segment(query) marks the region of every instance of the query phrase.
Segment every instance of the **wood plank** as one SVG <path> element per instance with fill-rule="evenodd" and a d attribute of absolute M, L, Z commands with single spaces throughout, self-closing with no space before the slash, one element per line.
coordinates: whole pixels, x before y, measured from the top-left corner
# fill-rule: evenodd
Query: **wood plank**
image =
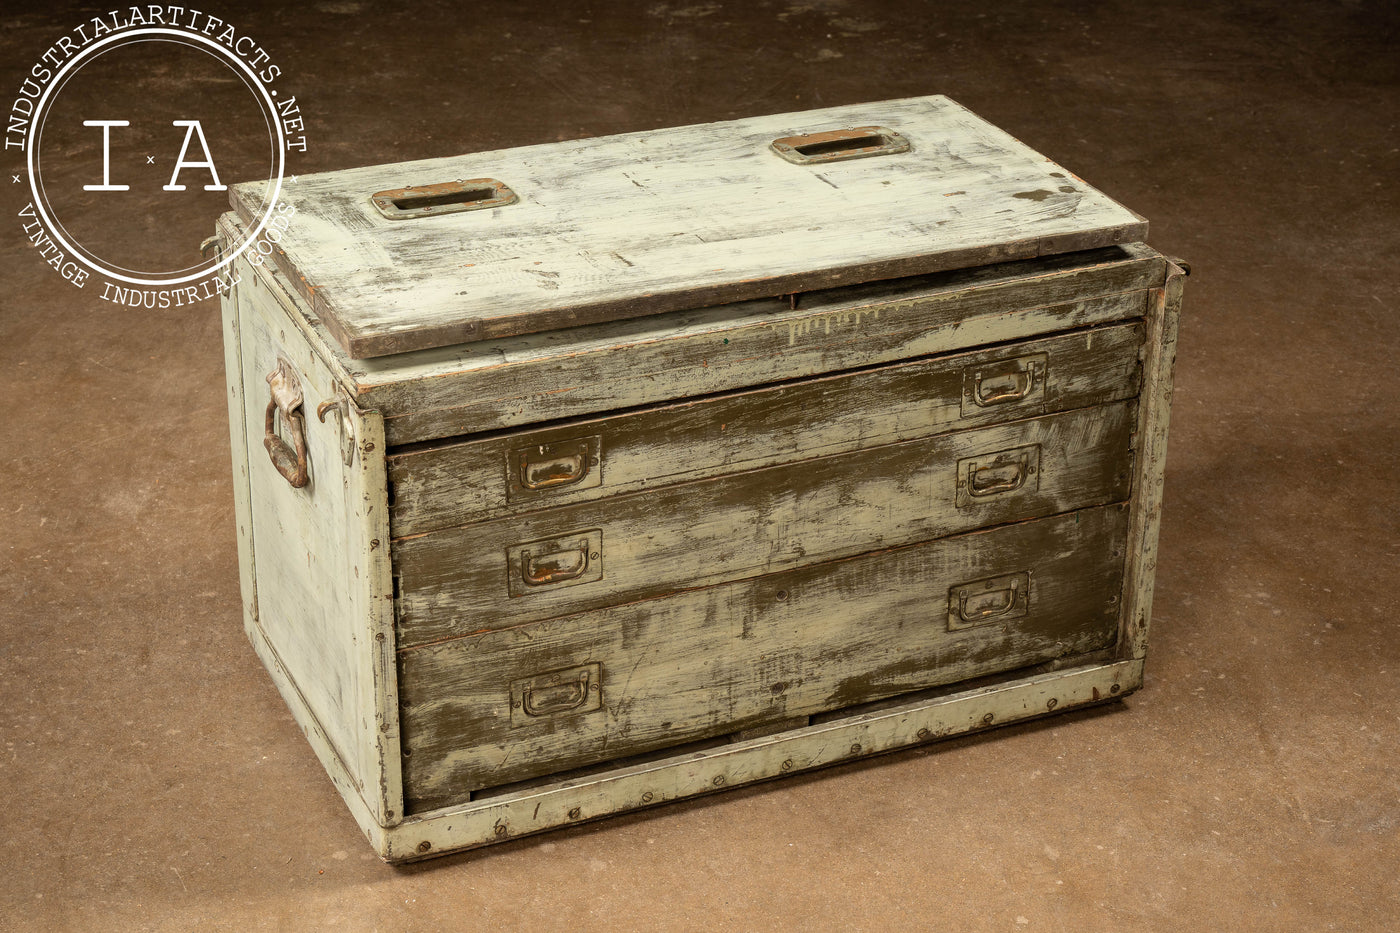
<path fill-rule="evenodd" d="M 802 570 L 465 638 L 400 654 L 407 796 L 414 812 L 467 800 L 467 792 L 801 715 L 821 712 L 1110 646 L 1116 638 L 1127 508 L 1112 506 L 955 537 Z M 963 625 L 959 612 L 978 615 L 956 599 L 963 585 L 1001 576 L 1025 579 L 1030 587 L 1023 611 L 997 614 Z M 530 716 L 520 710 L 520 681 L 531 682 L 547 672 L 587 668 L 596 673 L 577 704 L 567 696 Z"/>
<path fill-rule="evenodd" d="M 339 416 L 317 419 L 317 405 L 340 397 L 340 387 L 317 354 L 288 323 L 280 307 L 241 257 L 236 266 L 241 274 L 239 320 L 243 419 L 238 428 L 248 455 L 249 514 L 257 565 L 253 640 L 328 770 L 345 778 L 339 789 L 354 797 L 350 807 L 387 826 L 402 818 L 392 633 L 392 577 L 388 552 L 388 516 L 383 459 L 382 418 L 352 409 L 354 457 L 345 464 Z M 266 377 L 281 358 L 293 365 L 301 385 L 310 482 L 295 489 L 276 470 L 263 446 L 265 409 L 271 396 Z"/>
<path fill-rule="evenodd" d="M 1136 461 L 1135 494 L 1133 504 L 1129 574 L 1120 651 L 1121 656 L 1141 659 L 1146 655 L 1157 563 L 1158 534 L 1163 503 L 1166 458 L 1180 313 L 1186 273 L 1173 263 L 1164 287 L 1154 291 L 1149 320 L 1149 342 L 1145 347 L 1143 407 L 1140 415 L 1141 423 L 1135 435 Z"/>
<path fill-rule="evenodd" d="M 383 413 L 391 446 L 565 418 L 810 376 L 1144 316 L 1148 289 L 1163 284 L 1165 261 L 1145 244 L 1130 245 L 804 295 L 798 310 L 776 301 L 757 301 L 366 360 L 350 360 L 282 273 L 265 264 L 258 276 L 361 408 Z M 220 222 L 239 224 L 231 213 Z"/>
<path fill-rule="evenodd" d="M 585 779 L 563 781 L 417 814 L 388 832 L 366 827 L 371 843 L 386 861 L 401 863 L 528 836 L 536 833 L 834 765 L 1117 700 L 1142 686 L 1142 660 L 1132 660 L 1013 678 L 1003 682 L 920 699 L 890 708 L 715 749 L 701 757 L 682 755 L 639 762 L 598 772 Z"/>
<path fill-rule="evenodd" d="M 1111 256 L 1060 273 L 1013 275 L 970 289 L 949 281 L 903 292 L 862 287 L 805 297 L 796 311 L 776 302 L 758 302 L 471 345 L 453 350 L 454 360 L 423 361 L 422 379 L 375 385 L 378 376 L 369 368 L 351 370 L 366 407 L 384 410 L 390 445 L 490 430 L 539 421 L 650 404 L 1043 335 L 1144 316 L 1147 296 L 1142 283 L 1161 280 L 1158 264 L 1125 262 L 1116 250 Z"/>
<path fill-rule="evenodd" d="M 979 527 L 1054 514 L 1126 499 L 1130 488 L 1129 442 L 1135 405 L 1129 401 L 762 469 L 430 533 L 394 543 L 395 572 L 399 577 L 398 644 L 406 647 L 671 592 L 917 542 Z M 1024 482 L 1018 489 L 966 500 L 966 469 L 975 459 L 983 482 L 1012 472 Z M 544 585 L 526 585 L 525 575 L 551 562 L 570 565 L 584 572 Z M 1009 450 L 1031 458 L 1012 467 L 992 467 Z"/>
<path fill-rule="evenodd" d="M 285 268 L 316 314 L 353 358 L 371 357 L 762 297 L 1137 241 L 1146 237 L 1146 222 L 1012 137 L 944 97 L 925 97 L 302 176 L 280 195 L 295 211 Z M 811 166 L 791 165 L 768 148 L 771 140 L 804 132 L 875 124 L 893 127 L 914 143 L 909 152 Z M 507 206 L 406 219 L 386 219 L 369 199 L 376 191 L 483 178 L 500 179 L 519 197 Z M 267 197 L 266 181 L 234 186 L 230 200 L 246 222 Z"/>
<path fill-rule="evenodd" d="M 257 620 L 257 579 L 254 546 L 248 454 L 249 446 L 245 426 L 247 417 L 243 378 L 239 293 L 241 289 L 253 287 L 251 281 L 240 281 L 221 296 L 225 378 L 229 416 L 233 490 L 240 577 L 240 592 L 245 630 L 251 634 Z M 221 227 L 219 249 L 226 250 L 232 241 L 232 232 Z"/>
<path fill-rule="evenodd" d="M 545 430 L 530 430 L 394 453 L 388 459 L 394 536 L 402 537 L 495 517 L 601 498 L 643 488 L 654 489 L 682 481 L 839 453 L 1042 413 L 1088 407 L 1137 395 L 1141 324 L 1125 324 L 969 353 L 949 355 L 677 404 L 599 419 L 579 420 Z M 556 463 L 560 485 L 530 489 L 520 471 Z M 999 386 L 1005 398 L 979 405 L 972 394 L 996 395 Z"/>

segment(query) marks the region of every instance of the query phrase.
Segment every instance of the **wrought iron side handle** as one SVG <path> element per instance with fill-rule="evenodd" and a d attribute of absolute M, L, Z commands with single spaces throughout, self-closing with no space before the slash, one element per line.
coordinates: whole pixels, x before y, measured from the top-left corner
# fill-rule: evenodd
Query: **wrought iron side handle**
<path fill-rule="evenodd" d="M 304 423 L 302 390 L 294 369 L 288 361 L 279 357 L 277 368 L 266 377 L 271 390 L 271 398 L 266 409 L 264 445 L 275 468 L 293 488 L 301 488 L 307 485 L 309 478 Z M 289 445 L 277 432 L 277 418 L 279 414 L 293 442 Z"/>

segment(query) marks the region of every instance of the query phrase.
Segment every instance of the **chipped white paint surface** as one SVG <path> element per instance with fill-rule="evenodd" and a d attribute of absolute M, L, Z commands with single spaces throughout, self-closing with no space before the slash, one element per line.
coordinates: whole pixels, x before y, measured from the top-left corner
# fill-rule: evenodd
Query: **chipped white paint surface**
<path fill-rule="evenodd" d="M 281 196 L 297 211 L 289 239 L 296 244 L 286 272 L 351 357 L 368 357 L 673 310 L 1138 241 L 1145 237 L 1146 222 L 1053 163 L 945 97 L 938 95 L 303 176 Z M 411 219 L 385 219 L 369 200 L 376 191 L 483 178 L 499 179 L 520 197 L 507 206 Z M 913 143 L 909 152 L 806 166 L 787 163 L 768 147 L 775 138 L 866 125 L 890 126 Z M 264 182 L 236 186 L 231 201 L 246 219 L 263 200 Z"/>
<path fill-rule="evenodd" d="M 290 322 L 331 366 L 360 407 L 382 413 L 388 441 L 392 446 L 536 422 L 543 412 L 555 419 L 702 395 L 1015 340 L 1145 315 L 1149 289 L 1162 284 L 1165 266 L 1160 256 L 1143 245 L 1128 246 L 1033 263 L 1016 263 L 804 296 L 798 310 L 776 301 L 755 301 L 366 360 L 350 359 L 300 298 L 285 274 L 265 265 L 260 277 L 291 312 Z M 804 322 L 859 308 L 878 308 L 880 314 L 863 316 L 860 328 L 813 327 Z"/>
<path fill-rule="evenodd" d="M 283 673 L 279 685 L 315 745 L 328 768 L 342 776 L 345 786 L 376 819 L 390 824 L 403 816 L 399 775 L 397 688 L 393 654 L 393 616 L 382 418 L 352 407 L 349 414 L 355 452 L 349 464 L 344 463 L 341 418 L 332 412 L 323 422 L 317 418 L 317 404 L 338 398 L 338 386 L 327 367 L 294 331 L 288 340 L 286 312 L 248 264 L 240 259 L 241 285 L 224 307 L 226 332 L 237 333 L 239 351 L 228 356 L 234 439 L 236 477 L 246 474 L 248 487 L 236 491 L 247 632 L 264 659 Z M 281 358 L 289 361 L 300 379 L 310 482 L 296 490 L 278 473 L 264 450 L 265 412 L 271 396 L 266 378 Z"/>
<path fill-rule="evenodd" d="M 1157 548 L 1164 489 L 1165 468 L 1180 313 L 1186 273 L 1173 263 L 1163 287 L 1154 290 L 1148 319 L 1149 335 L 1144 347 L 1143 410 L 1136 445 L 1136 470 L 1130 545 L 1127 562 L 1128 574 L 1120 650 L 1138 659 L 1146 655 L 1157 562 Z"/>

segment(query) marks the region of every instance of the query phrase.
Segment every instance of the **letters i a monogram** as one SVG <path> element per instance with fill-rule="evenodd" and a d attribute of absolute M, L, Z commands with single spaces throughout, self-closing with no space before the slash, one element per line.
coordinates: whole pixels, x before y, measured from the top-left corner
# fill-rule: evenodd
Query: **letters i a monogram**
<path fill-rule="evenodd" d="M 208 168 L 213 183 L 202 186 L 205 191 L 215 191 L 228 190 L 220 181 L 199 120 L 175 120 L 172 125 L 186 127 L 186 133 L 169 183 L 163 186 L 164 191 L 185 191 L 187 187 L 177 182 L 181 168 Z M 83 185 L 84 191 L 129 191 L 129 185 L 112 185 L 110 178 L 110 133 L 113 126 L 130 126 L 129 121 L 119 120 L 82 121 L 84 126 L 101 126 L 103 134 L 103 183 L 99 185 Z M 196 136 L 205 157 L 205 161 L 185 161 L 191 139 Z"/>

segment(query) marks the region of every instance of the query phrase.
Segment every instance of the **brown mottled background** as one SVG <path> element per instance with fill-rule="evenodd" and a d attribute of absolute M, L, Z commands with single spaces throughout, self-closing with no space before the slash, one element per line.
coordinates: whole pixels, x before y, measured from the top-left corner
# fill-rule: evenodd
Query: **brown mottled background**
<path fill-rule="evenodd" d="M 1153 246 L 1192 261 L 1181 340 L 1153 636 L 1146 689 L 1120 704 L 395 870 L 375 860 L 241 634 L 217 307 L 126 311 L 63 284 L 21 238 L 12 156 L 0 162 L 0 605 L 0 928 L 7 930 L 677 930 L 1382 931 L 1400 929 L 1400 480 L 1398 254 L 1400 227 L 1400 15 L 1390 3 L 1128 3 L 702 2 L 385 5 L 343 1 L 208 6 L 274 52 L 310 121 L 303 172 L 927 93 L 949 94 L 1151 219 Z M 29 66 L 58 35 L 106 6 L 6 3 L 0 15 L 0 90 L 5 108 Z M 193 246 L 212 231 L 212 217 L 151 234 Z"/>

